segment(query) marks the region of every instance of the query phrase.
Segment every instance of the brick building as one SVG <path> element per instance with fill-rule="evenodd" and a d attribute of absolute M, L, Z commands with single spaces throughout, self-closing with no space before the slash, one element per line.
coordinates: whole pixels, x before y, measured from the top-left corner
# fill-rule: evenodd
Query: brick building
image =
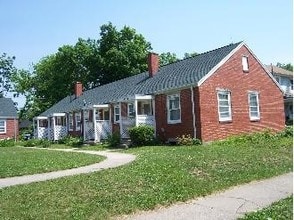
<path fill-rule="evenodd" d="M 0 139 L 14 138 L 18 138 L 17 137 L 19 133 L 18 126 L 18 120 L 17 111 L 11 98 L 0 98 Z"/>
<path fill-rule="evenodd" d="M 120 132 L 122 138 L 128 138 L 128 128 L 144 124 L 155 126 L 156 136 L 164 141 L 171 140 L 181 135 L 188 134 L 205 142 L 214 140 L 223 139 L 231 135 L 262 130 L 268 128 L 278 131 L 284 129 L 284 115 L 283 94 L 279 86 L 272 76 L 244 42 L 232 44 L 160 67 L 157 54 L 150 53 L 148 57 L 148 71 L 143 73 L 86 91 L 83 91 L 81 83 L 76 83 L 74 94 L 65 98 L 39 116 L 35 118 L 35 137 L 56 140 L 67 134 L 82 136 L 85 141 L 90 140 L 99 141 L 115 131 Z"/>

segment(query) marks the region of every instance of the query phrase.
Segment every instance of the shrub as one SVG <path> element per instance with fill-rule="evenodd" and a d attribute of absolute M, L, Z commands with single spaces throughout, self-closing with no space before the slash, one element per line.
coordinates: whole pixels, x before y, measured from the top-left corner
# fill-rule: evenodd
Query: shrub
<path fill-rule="evenodd" d="M 136 146 L 140 146 L 149 145 L 153 143 L 154 137 L 154 128 L 150 126 L 146 125 L 141 125 L 137 127 L 133 127 L 129 129 L 129 134 L 133 145 Z"/>
<path fill-rule="evenodd" d="M 186 135 L 185 134 L 181 136 L 176 138 L 177 144 L 180 145 L 186 145 L 184 146 L 191 145 L 189 146 L 194 145 L 200 145 L 201 143 L 201 141 L 200 140 L 196 138 L 192 138 L 190 134 Z"/>
<path fill-rule="evenodd" d="M 107 140 L 106 140 L 109 146 L 111 147 L 115 147 L 119 146 L 121 139 L 120 133 L 116 131 L 117 132 L 115 132 L 112 134 L 108 135 Z"/>
<path fill-rule="evenodd" d="M 284 130 L 278 134 L 279 136 L 286 137 L 293 137 L 293 126 L 286 126 Z"/>
<path fill-rule="evenodd" d="M 39 147 L 46 148 L 50 147 L 51 143 L 51 141 L 44 139 L 29 139 L 31 140 L 24 141 L 23 144 L 24 147 Z"/>
<path fill-rule="evenodd" d="M 12 139 L 2 139 L 4 140 L 0 140 L 0 147 L 13 147 L 15 145 L 15 141 Z"/>
<path fill-rule="evenodd" d="M 59 144 L 64 144 L 68 146 L 75 147 L 80 147 L 83 143 L 83 141 L 81 137 L 74 137 L 70 135 L 68 135 L 59 140 L 58 141 Z"/>

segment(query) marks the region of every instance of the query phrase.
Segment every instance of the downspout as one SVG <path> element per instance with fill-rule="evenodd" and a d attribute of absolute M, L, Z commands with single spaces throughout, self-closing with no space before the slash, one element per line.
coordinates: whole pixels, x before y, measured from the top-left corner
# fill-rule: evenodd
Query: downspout
<path fill-rule="evenodd" d="M 14 137 L 15 141 L 14 139 L 15 143 L 17 141 L 16 132 L 17 134 L 16 129 L 16 118 L 14 118 Z"/>
<path fill-rule="evenodd" d="M 192 109 L 192 113 L 193 129 L 193 138 L 196 138 L 196 124 L 195 109 L 194 95 L 194 91 L 192 86 L 190 87 L 191 93 L 191 99 Z"/>

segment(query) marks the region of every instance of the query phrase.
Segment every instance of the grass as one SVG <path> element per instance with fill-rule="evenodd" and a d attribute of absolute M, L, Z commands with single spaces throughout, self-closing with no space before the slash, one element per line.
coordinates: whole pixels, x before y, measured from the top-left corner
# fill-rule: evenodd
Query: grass
<path fill-rule="evenodd" d="M 103 160 L 102 156 L 84 154 L 80 153 L 70 152 L 50 151 L 38 149 L 31 149 L 20 147 L 2 147 L 0 150 L 0 178 L 33 174 L 67 169 L 77 167 L 83 166 L 99 162 Z"/>
<path fill-rule="evenodd" d="M 223 190 L 235 185 L 246 183 L 255 180 L 267 178 L 292 171 L 292 137 L 286 138 L 281 137 L 268 141 L 260 141 L 238 144 L 233 141 L 227 142 L 219 142 L 204 146 L 172 147 L 146 147 L 130 149 L 124 152 L 136 154 L 138 159 L 130 164 L 117 168 L 94 173 L 62 178 L 45 182 L 0 189 L 0 219 L 107 219 L 111 217 L 129 214 L 136 211 L 153 209 L 159 206 L 166 206 L 179 201 L 185 201 L 193 198 L 210 194 L 216 191 Z"/>
<path fill-rule="evenodd" d="M 268 207 L 263 209 L 256 212 L 252 212 L 247 214 L 242 218 L 239 219 L 242 220 L 273 220 L 277 219 L 282 220 L 289 220 L 293 219 L 293 196 L 291 196 L 287 198 L 274 203 Z"/>

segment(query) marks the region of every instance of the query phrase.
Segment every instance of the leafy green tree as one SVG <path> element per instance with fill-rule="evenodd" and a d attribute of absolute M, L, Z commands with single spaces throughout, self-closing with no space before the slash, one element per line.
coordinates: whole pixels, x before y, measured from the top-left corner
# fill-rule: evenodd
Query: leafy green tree
<path fill-rule="evenodd" d="M 11 79 L 12 75 L 18 70 L 14 67 L 13 63 L 15 59 L 14 55 L 13 57 L 8 56 L 6 53 L 3 53 L 0 57 L 0 97 L 3 97 L 5 93 L 11 91 L 12 87 Z"/>
<path fill-rule="evenodd" d="M 148 51 L 152 50 L 151 44 L 145 40 L 145 38 L 140 34 L 136 33 L 135 29 L 125 26 L 119 31 L 111 24 L 113 23 L 109 23 L 101 26 L 100 39 L 98 42 L 99 52 L 102 59 L 102 74 L 100 79 L 100 84 L 104 84 L 108 83 L 137 74 L 146 70 L 147 70 L 147 59 Z"/>
<path fill-rule="evenodd" d="M 33 73 L 25 72 L 20 72 L 14 75 L 14 81 L 18 94 L 25 95 L 27 101 L 22 112 L 23 117 L 31 118 L 39 114 L 63 98 L 73 93 L 73 86 L 76 81 L 82 82 L 85 88 L 88 89 L 143 72 L 147 69 L 147 57 L 148 51 L 152 49 L 150 43 L 146 41 L 141 34 L 137 34 L 135 30 L 126 26 L 119 31 L 110 23 L 101 26 L 100 40 L 87 39 L 89 40 L 79 39 L 75 45 L 65 45 L 59 48 L 57 52 L 40 60 L 34 67 Z"/>
<path fill-rule="evenodd" d="M 291 63 L 285 64 L 280 63 L 278 62 L 276 66 L 284 69 L 289 71 L 293 72 L 293 65 Z"/>
<path fill-rule="evenodd" d="M 175 62 L 179 60 L 176 55 L 175 53 L 168 52 L 166 53 L 162 53 L 159 55 L 160 65 L 161 66 L 169 64 Z"/>

